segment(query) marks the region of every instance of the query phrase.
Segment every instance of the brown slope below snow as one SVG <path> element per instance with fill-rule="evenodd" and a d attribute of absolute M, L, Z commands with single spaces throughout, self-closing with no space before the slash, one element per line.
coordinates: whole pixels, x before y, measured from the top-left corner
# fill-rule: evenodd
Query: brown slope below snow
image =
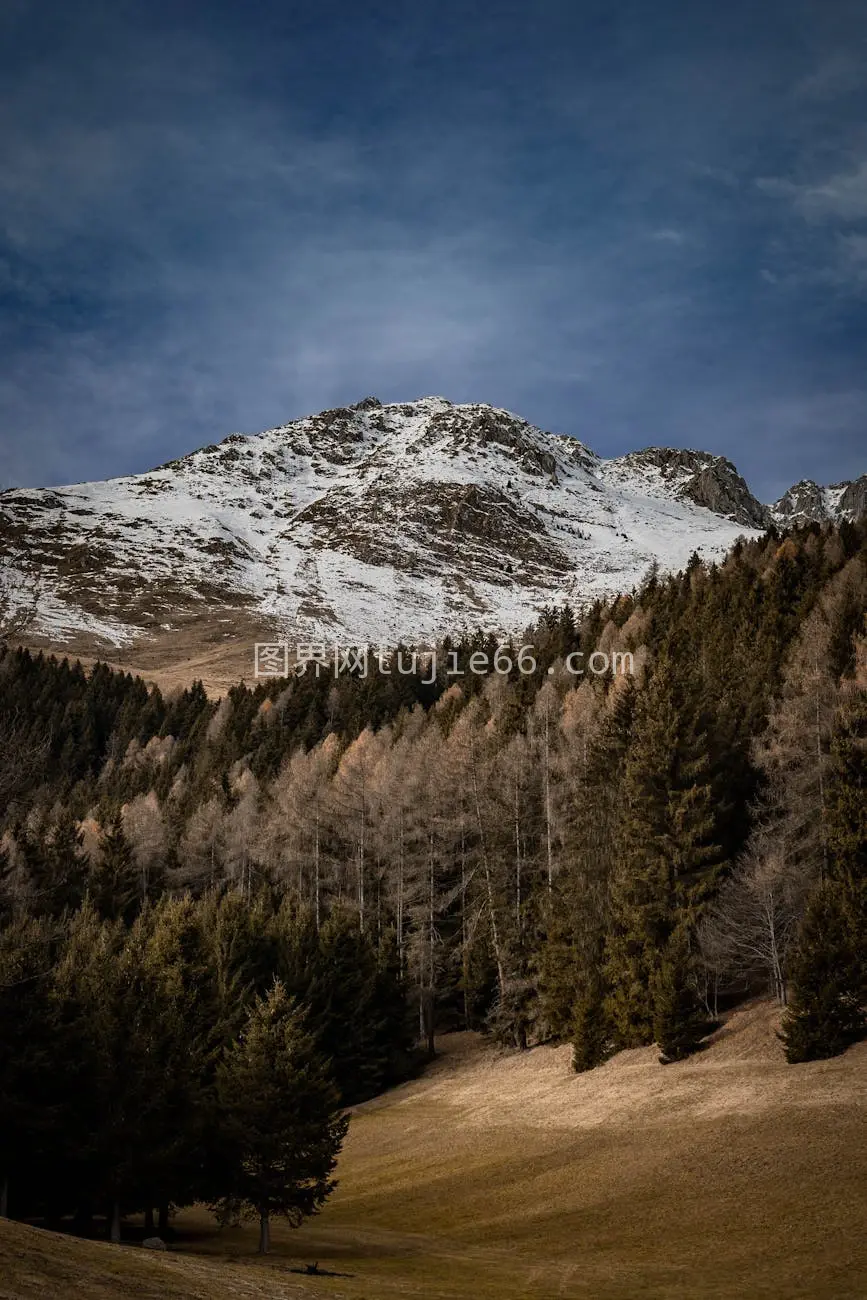
<path fill-rule="evenodd" d="M 92 642 L 84 635 L 57 642 L 48 637 L 22 636 L 14 638 L 14 644 L 36 653 L 40 652 L 73 662 L 78 658 L 88 670 L 98 661 L 104 662 L 116 670 L 141 676 L 148 685 L 156 685 L 165 694 L 189 688 L 195 680 L 201 680 L 208 694 L 214 698 L 226 695 L 231 687 L 242 682 L 255 686 L 254 649 L 255 643 L 281 640 L 273 628 L 238 611 L 225 611 L 225 616 L 208 615 L 188 620 L 169 631 L 161 630 L 129 647 L 112 647 L 95 654 Z"/>
<path fill-rule="evenodd" d="M 219 1235 L 199 1210 L 179 1215 L 177 1251 L 152 1262 L 142 1252 L 81 1243 L 0 1224 L 0 1300 L 48 1296 L 163 1296 L 176 1300 L 312 1295 L 380 1300 L 402 1297 L 444 1300 L 586 1297 L 590 1300 L 634 1300 L 638 1297 L 844 1300 L 867 1297 L 867 1256 L 864 1251 L 867 1042 L 834 1061 L 787 1067 L 776 1038 L 777 1009 L 757 1002 L 732 1015 L 706 1051 L 689 1062 L 662 1068 L 653 1048 L 620 1054 L 599 1070 L 577 1077 L 569 1070 L 569 1048 L 540 1048 L 525 1054 L 500 1053 L 473 1034 L 443 1037 L 440 1056 L 424 1076 L 356 1109 L 338 1171 L 340 1186 L 322 1214 L 295 1233 L 277 1226 L 274 1253 L 266 1262 L 256 1261 L 254 1226 Z M 304 1280 L 289 1271 L 313 1260 L 344 1277 Z"/>

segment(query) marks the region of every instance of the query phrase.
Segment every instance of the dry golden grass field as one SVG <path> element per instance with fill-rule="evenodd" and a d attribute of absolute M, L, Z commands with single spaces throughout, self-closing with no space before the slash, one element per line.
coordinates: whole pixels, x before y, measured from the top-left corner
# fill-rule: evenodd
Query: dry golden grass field
<path fill-rule="evenodd" d="M 787 1067 L 776 1039 L 777 1011 L 760 1002 L 734 1013 L 701 1056 L 663 1068 L 652 1048 L 620 1054 L 599 1070 L 578 1078 L 569 1071 L 569 1049 L 540 1048 L 525 1054 L 500 1054 L 473 1034 L 441 1039 L 441 1055 L 423 1077 L 356 1109 L 339 1169 L 340 1187 L 322 1214 L 296 1232 L 275 1225 L 273 1255 L 257 1260 L 255 1225 L 219 1233 L 205 1212 L 187 1211 L 176 1219 L 177 1239 L 168 1255 L 79 1241 L 12 1224 L 0 1225 L 0 1298 L 121 1297 L 211 1300 L 313 1296 L 373 1300 L 413 1297 L 471 1300 L 570 1297 L 640 1300 L 645 1297 L 844 1300 L 867 1297 L 867 1042 L 834 1061 Z M 331 1275 L 305 1279 L 297 1270 L 314 1261 Z"/>

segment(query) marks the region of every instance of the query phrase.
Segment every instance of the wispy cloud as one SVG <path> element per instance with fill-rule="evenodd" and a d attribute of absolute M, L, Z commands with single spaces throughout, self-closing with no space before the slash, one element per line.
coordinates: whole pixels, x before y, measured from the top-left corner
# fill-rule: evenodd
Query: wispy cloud
<path fill-rule="evenodd" d="M 650 238 L 658 242 L 677 245 L 681 245 L 687 242 L 688 237 L 683 231 L 669 227 L 664 227 L 651 232 Z"/>
<path fill-rule="evenodd" d="M 856 221 L 867 220 L 867 157 L 848 169 L 816 182 L 798 183 L 786 178 L 771 177 L 759 178 L 756 182 L 757 187 L 768 195 L 789 200 L 800 215 L 809 221 L 821 222 L 832 220 Z"/>

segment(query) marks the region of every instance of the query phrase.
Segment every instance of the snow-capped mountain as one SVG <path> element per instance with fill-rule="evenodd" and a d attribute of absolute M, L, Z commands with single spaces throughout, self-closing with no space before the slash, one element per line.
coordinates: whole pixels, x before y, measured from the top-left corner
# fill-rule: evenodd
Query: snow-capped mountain
<path fill-rule="evenodd" d="M 756 501 L 730 461 L 709 453 L 653 448 L 605 461 L 570 435 L 546 433 L 513 414 L 485 405 L 454 405 L 441 397 L 387 405 L 371 397 L 349 408 L 326 411 L 253 436 L 235 434 L 145 474 L 60 488 L 12 490 L 0 495 L 0 576 L 7 613 L 32 637 L 120 646 L 170 632 L 192 621 L 231 624 L 238 614 L 276 634 L 359 643 L 427 642 L 444 633 L 479 626 L 505 632 L 521 630 L 545 604 L 575 603 L 633 588 L 655 560 L 664 570 L 684 567 L 693 551 L 719 558 L 737 538 L 821 508 L 829 518 L 864 508 L 864 481 L 827 490 L 801 483 L 771 509 Z"/>

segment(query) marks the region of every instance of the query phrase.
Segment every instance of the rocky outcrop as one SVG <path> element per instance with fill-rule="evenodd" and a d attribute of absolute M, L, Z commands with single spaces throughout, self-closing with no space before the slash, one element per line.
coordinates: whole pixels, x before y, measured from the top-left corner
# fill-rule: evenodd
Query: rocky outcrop
<path fill-rule="evenodd" d="M 838 517 L 853 521 L 867 516 L 867 475 L 862 475 L 856 480 L 845 485 L 841 493 L 837 508 Z"/>
<path fill-rule="evenodd" d="M 635 466 L 657 470 L 662 480 L 673 486 L 678 495 L 710 510 L 721 517 L 751 528 L 765 529 L 770 522 L 769 509 L 755 498 L 733 464 L 726 458 L 692 450 L 651 447 L 622 458 Z"/>
<path fill-rule="evenodd" d="M 771 518 L 778 526 L 787 527 L 817 523 L 850 521 L 867 516 L 867 474 L 854 481 L 837 483 L 828 487 L 822 487 L 812 480 L 802 480 L 791 487 L 770 509 Z"/>
<path fill-rule="evenodd" d="M 813 522 L 824 522 L 828 520 L 829 514 L 824 490 L 812 480 L 802 480 L 790 488 L 771 508 L 773 518 L 777 523 L 788 526 Z"/>

